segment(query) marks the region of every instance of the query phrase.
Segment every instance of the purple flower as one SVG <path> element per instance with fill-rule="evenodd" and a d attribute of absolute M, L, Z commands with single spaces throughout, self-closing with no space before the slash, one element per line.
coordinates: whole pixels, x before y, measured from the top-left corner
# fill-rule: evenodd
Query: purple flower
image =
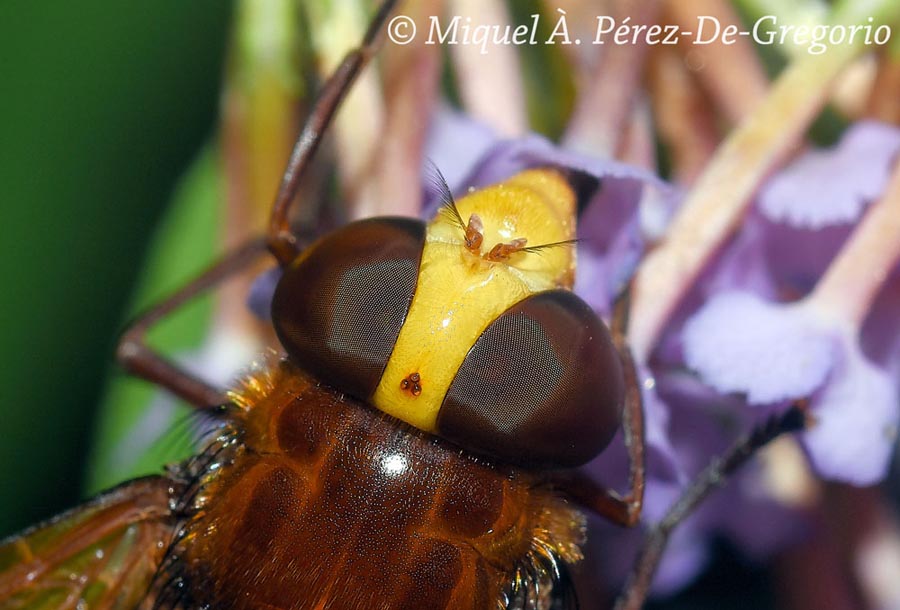
<path fill-rule="evenodd" d="M 802 435 L 802 446 L 815 470 L 825 477 L 867 485 L 883 479 L 897 432 L 900 366 L 900 276 L 890 238 L 878 252 L 873 226 L 891 232 L 891 221 L 881 200 L 871 208 L 866 225 L 854 228 L 867 205 L 885 197 L 887 171 L 897 154 L 897 128 L 869 123 L 849 131 L 836 153 L 838 164 L 825 153 L 816 154 L 831 176 L 809 175 L 791 169 L 774 175 L 770 181 L 783 183 L 776 191 L 763 187 L 761 197 L 769 196 L 769 211 L 751 210 L 733 236 L 720 248 L 667 323 L 648 364 L 656 392 L 645 392 L 649 420 L 665 414 L 664 430 L 679 479 L 671 482 L 651 456 L 644 519 L 651 524 L 659 519 L 685 483 L 742 432 L 790 399 L 809 397 L 815 426 Z M 663 559 L 653 590 L 666 594 L 688 583 L 708 560 L 707 543 L 714 536 L 724 536 L 750 555 L 761 558 L 795 542 L 812 528 L 803 515 L 783 505 L 763 479 L 763 468 L 756 464 L 740 472 L 723 492 L 717 493 L 683 524 Z M 783 200 L 781 217 L 773 213 L 777 197 L 827 180 L 840 183 L 827 191 L 831 196 L 793 216 Z M 611 556 L 625 558 L 641 537 L 598 522 L 594 524 Z M 623 469 L 625 461 L 620 454 L 612 464 L 592 465 L 601 476 Z M 867 150 L 867 171 L 855 171 L 861 161 L 845 151 L 848 145 L 855 150 Z M 618 583 L 624 569 L 619 563 L 603 567 L 607 578 Z M 855 217 L 841 216 L 848 196 L 859 202 Z M 874 277 L 870 286 L 858 279 Z"/>
<path fill-rule="evenodd" d="M 745 393 L 750 404 L 765 404 L 808 396 L 820 386 L 831 371 L 838 353 L 838 340 L 828 332 L 827 322 L 819 320 L 802 306 L 772 304 L 745 290 L 718 293 L 684 325 L 683 336 L 685 361 L 693 369 L 698 371 L 706 382 L 722 393 Z"/>
<path fill-rule="evenodd" d="M 898 390 L 896 377 L 874 365 L 863 355 L 854 338 L 846 337 L 841 357 L 828 381 L 813 397 L 815 425 L 803 435 L 803 443 L 817 471 L 826 477 L 844 480 L 859 485 L 870 485 L 879 482 L 885 475 L 895 443 L 900 415 L 897 404 Z"/>
<path fill-rule="evenodd" d="M 849 127 L 836 147 L 825 150 L 811 150 L 802 155 L 768 182 L 760 192 L 758 206 L 763 215 L 774 222 L 782 223 L 801 228 L 817 229 L 836 224 L 853 224 L 860 216 L 865 206 L 882 193 L 889 178 L 892 162 L 900 150 L 900 128 L 864 120 Z"/>
<path fill-rule="evenodd" d="M 749 405 L 765 405 L 809 397 L 815 425 L 803 435 L 803 444 L 816 470 L 823 476 L 864 486 L 878 481 L 885 475 L 900 419 L 897 378 L 886 365 L 897 360 L 900 346 L 896 331 L 880 334 L 882 363 L 869 358 L 860 329 L 884 280 L 895 285 L 897 278 L 888 272 L 896 265 L 897 250 L 889 244 L 882 250 L 875 248 L 877 232 L 884 230 L 878 217 L 866 218 L 848 239 L 847 232 L 816 229 L 834 222 L 856 222 L 863 212 L 863 204 L 882 195 L 886 185 L 887 171 L 900 148 L 900 129 L 868 123 L 852 128 L 835 149 L 808 153 L 782 173 L 776 175 L 763 190 L 758 203 L 763 214 L 751 216 L 731 245 L 738 255 L 724 255 L 705 280 L 706 303 L 687 319 L 680 338 L 684 362 L 712 387 L 723 393 L 741 393 Z M 895 195 L 889 195 L 869 212 L 885 217 Z M 784 294 L 806 296 L 794 301 L 782 299 Z M 803 226 L 778 227 L 779 222 Z M 884 278 L 877 269 L 889 270 Z"/>
<path fill-rule="evenodd" d="M 727 488 L 713 495 L 676 530 L 664 556 L 653 586 L 656 595 L 671 594 L 687 585 L 706 567 L 711 558 L 709 543 L 715 536 L 727 539 L 756 559 L 761 559 L 792 544 L 805 532 L 804 517 L 781 505 L 774 497 L 762 480 L 763 469 L 757 464 L 751 464 L 732 478 Z M 724 396 L 686 371 L 674 369 L 660 372 L 656 379 L 655 397 L 673 414 L 667 431 L 683 475 L 680 480 L 666 480 L 652 462 L 645 498 L 644 521 L 654 523 L 662 519 L 669 506 L 678 498 L 686 484 L 716 456 L 724 452 L 733 440 L 752 425 L 754 414 L 745 409 L 738 396 Z M 631 560 L 645 533 L 639 530 L 624 530 L 599 518 L 591 519 L 592 532 L 602 540 L 603 553 L 597 560 L 606 581 L 620 583 L 630 566 Z"/>
<path fill-rule="evenodd" d="M 706 537 L 710 533 L 704 520 L 698 515 L 694 515 L 675 531 L 667 547 L 666 553 L 654 579 L 653 593 L 657 595 L 668 595 L 676 592 L 691 582 L 709 563 L 710 551 Z M 644 535 L 641 529 L 622 529 L 597 516 L 589 520 L 591 535 L 588 540 L 587 557 L 596 567 L 606 583 L 615 583 L 616 588 L 624 580 Z M 652 523 L 662 518 L 666 508 L 677 499 L 683 488 L 679 483 L 653 480 L 648 484 L 645 494 L 645 521 Z"/>
<path fill-rule="evenodd" d="M 430 169 L 427 165 L 432 165 L 438 169 L 451 187 L 459 186 L 478 164 L 484 156 L 496 143 L 499 137 L 489 126 L 448 108 L 442 108 L 436 112 L 429 127 L 425 147 L 423 174 L 427 175 Z M 437 202 L 426 195 L 426 203 L 423 207 L 428 213 Z"/>
<path fill-rule="evenodd" d="M 717 295 L 684 326 L 685 361 L 710 385 L 723 393 L 738 392 L 745 393 L 749 404 L 769 404 L 787 400 L 810 397 L 815 423 L 803 436 L 804 445 L 815 467 L 823 476 L 862 485 L 874 484 L 883 477 L 888 466 L 900 416 L 897 406 L 898 391 L 896 379 L 864 357 L 854 337 L 816 313 L 813 307 L 794 304 L 783 305 L 766 302 L 747 292 L 730 292 Z"/>
<path fill-rule="evenodd" d="M 247 297 L 247 306 L 253 314 L 261 320 L 266 321 L 271 320 L 271 307 L 274 294 L 277 284 L 281 277 L 282 273 L 281 267 L 275 266 L 261 273 L 254 279 Z"/>

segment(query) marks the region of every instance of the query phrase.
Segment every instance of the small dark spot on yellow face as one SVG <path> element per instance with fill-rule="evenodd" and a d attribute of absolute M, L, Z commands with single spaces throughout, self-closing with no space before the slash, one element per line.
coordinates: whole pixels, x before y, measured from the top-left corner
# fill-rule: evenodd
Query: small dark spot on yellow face
<path fill-rule="evenodd" d="M 400 386 L 401 390 L 410 394 L 415 397 L 420 396 L 422 389 L 420 381 L 421 381 L 419 373 L 415 372 L 408 375 L 401 381 Z"/>

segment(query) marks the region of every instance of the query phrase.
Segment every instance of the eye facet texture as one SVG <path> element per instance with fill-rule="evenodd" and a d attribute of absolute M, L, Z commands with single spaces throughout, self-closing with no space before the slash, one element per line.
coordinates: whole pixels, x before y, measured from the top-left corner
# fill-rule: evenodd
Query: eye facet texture
<path fill-rule="evenodd" d="M 405 218 L 374 218 L 354 222 L 323 238 L 295 261 L 285 272 L 276 289 L 272 306 L 272 318 L 278 336 L 291 359 L 329 385 L 361 399 L 368 399 L 377 386 L 407 314 L 416 286 L 421 255 L 425 239 L 425 225 L 421 221 Z"/>
<path fill-rule="evenodd" d="M 586 303 L 569 291 L 555 290 L 533 295 L 512 306 L 488 326 L 467 355 L 448 391 L 438 416 L 437 425 L 442 436 L 474 451 L 528 466 L 569 467 L 586 463 L 606 447 L 619 427 L 624 396 L 624 381 L 620 360 L 606 328 Z"/>

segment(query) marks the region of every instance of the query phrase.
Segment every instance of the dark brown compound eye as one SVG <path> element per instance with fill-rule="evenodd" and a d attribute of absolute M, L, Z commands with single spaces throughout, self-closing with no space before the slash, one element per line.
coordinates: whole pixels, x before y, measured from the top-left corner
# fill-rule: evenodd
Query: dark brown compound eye
<path fill-rule="evenodd" d="M 441 436 L 471 450 L 522 465 L 541 467 L 573 467 L 586 463 L 606 447 L 619 428 L 624 397 L 624 382 L 621 362 L 605 326 L 586 303 L 569 291 L 555 290 L 533 295 L 512 306 L 489 325 L 470 350 L 450 386 L 438 415 L 437 424 Z"/>
<path fill-rule="evenodd" d="M 365 400 L 373 393 L 381 377 L 405 319 L 416 288 L 420 261 L 425 239 L 425 225 L 421 221 L 404 218 L 373 218 L 352 223 L 327 236 L 315 244 L 286 269 L 275 291 L 272 306 L 272 318 L 279 339 L 292 360 L 323 381 L 346 393 Z"/>

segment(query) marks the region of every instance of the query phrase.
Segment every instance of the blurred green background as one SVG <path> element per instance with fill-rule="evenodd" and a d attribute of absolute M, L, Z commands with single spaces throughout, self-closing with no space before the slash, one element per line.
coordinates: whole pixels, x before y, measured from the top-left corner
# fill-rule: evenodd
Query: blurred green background
<path fill-rule="evenodd" d="M 2 300 L 0 388 L 0 537 L 74 504 L 80 498 L 97 407 L 112 364 L 112 353 L 147 247 L 177 181 L 214 130 L 231 3 L 220 0 L 160 1 L 131 3 L 6 0 L 0 3 L 0 262 Z"/>

